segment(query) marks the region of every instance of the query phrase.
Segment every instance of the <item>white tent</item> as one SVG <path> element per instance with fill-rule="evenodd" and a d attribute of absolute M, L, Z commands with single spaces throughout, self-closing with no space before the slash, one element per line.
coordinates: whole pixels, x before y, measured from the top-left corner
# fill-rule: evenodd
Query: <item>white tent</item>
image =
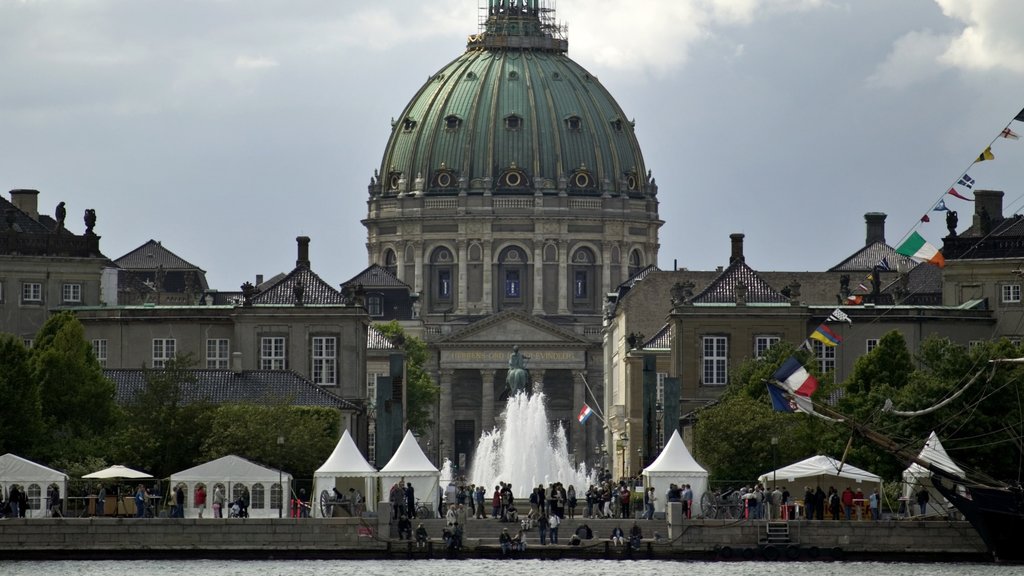
<path fill-rule="evenodd" d="M 656 460 L 642 471 L 646 487 L 654 487 L 656 496 L 655 512 L 664 512 L 666 503 L 666 492 L 671 484 L 690 484 L 693 495 L 694 508 L 698 508 L 702 497 L 707 488 L 708 478 L 708 472 L 698 464 L 686 447 L 677 429 Z M 696 510 L 691 514 L 696 517 Z"/>
<path fill-rule="evenodd" d="M 171 494 L 167 495 L 168 499 L 172 499 L 175 488 L 180 484 L 185 484 L 185 516 L 190 517 L 198 516 L 195 500 L 196 489 L 202 484 L 206 492 L 206 509 L 203 518 L 210 518 L 214 516 L 212 509 L 215 487 L 219 484 L 223 486 L 226 500 L 230 502 L 240 494 L 243 488 L 249 490 L 250 504 L 248 511 L 250 517 L 271 518 L 290 515 L 287 509 L 292 478 L 291 474 L 259 465 L 235 455 L 228 455 L 223 457 L 171 475 Z M 283 513 L 276 507 L 271 507 L 271 495 L 279 481 L 283 489 L 285 509 Z M 228 510 L 224 510 L 224 517 L 228 516 Z"/>
<path fill-rule="evenodd" d="M 387 464 L 380 471 L 379 477 L 381 481 L 382 498 L 386 498 L 391 487 L 396 483 L 402 481 L 413 484 L 414 494 L 417 500 L 427 505 L 431 511 L 436 512 L 439 504 L 438 499 L 438 491 L 440 472 L 429 460 L 422 451 L 411 431 L 408 431 L 405 436 L 400 446 Z"/>
<path fill-rule="evenodd" d="M 12 454 L 8 453 L 0 456 L 0 489 L 6 501 L 11 486 L 16 485 L 25 492 L 28 506 L 25 514 L 25 518 L 40 518 L 48 516 L 48 504 L 46 500 L 48 487 L 52 484 L 58 484 L 61 497 L 66 503 L 68 475 Z"/>
<path fill-rule="evenodd" d="M 313 495 L 314 515 L 322 516 L 322 500 L 334 498 L 333 492 L 335 488 L 347 498 L 349 497 L 349 489 L 354 488 L 362 494 L 365 508 L 371 511 L 376 509 L 376 483 L 377 471 L 366 460 L 356 445 L 348 430 L 345 430 L 332 453 L 320 468 L 314 474 L 314 486 Z M 336 507 L 335 511 L 351 513 L 351 508 Z"/>
<path fill-rule="evenodd" d="M 818 455 L 762 475 L 757 480 L 770 487 L 773 483 L 788 489 L 793 499 L 800 500 L 808 487 L 813 490 L 820 486 L 825 492 L 832 485 L 840 494 L 848 485 L 853 490 L 861 489 L 866 498 L 875 487 L 881 490 L 882 479 L 876 475 L 846 463 L 842 463 L 828 456 Z"/>
<path fill-rule="evenodd" d="M 916 494 L 922 487 L 928 490 L 929 494 L 928 511 L 945 515 L 949 506 L 948 501 L 935 489 L 930 480 L 932 473 L 929 469 L 914 462 L 902 473 L 903 485 L 903 497 L 907 503 L 913 506 L 912 510 L 918 514 Z M 920 459 L 932 464 L 941 469 L 961 478 L 965 477 L 964 471 L 951 460 L 934 430 L 929 436 L 919 455 Z"/>

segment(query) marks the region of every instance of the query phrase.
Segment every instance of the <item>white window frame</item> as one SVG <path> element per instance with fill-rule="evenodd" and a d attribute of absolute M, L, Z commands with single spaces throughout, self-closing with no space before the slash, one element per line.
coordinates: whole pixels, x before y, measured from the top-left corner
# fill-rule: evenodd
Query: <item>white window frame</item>
<path fill-rule="evenodd" d="M 1003 284 L 1001 287 L 1001 302 L 1005 304 L 1021 304 L 1021 285 L 1017 284 Z"/>
<path fill-rule="evenodd" d="M 61 294 L 62 303 L 82 303 L 82 284 L 78 283 L 66 283 L 62 285 Z"/>
<path fill-rule="evenodd" d="M 337 384 L 337 336 L 313 336 L 312 341 L 312 380 L 314 384 L 332 386 Z"/>
<path fill-rule="evenodd" d="M 869 338 L 865 340 L 865 352 L 868 353 L 872 352 L 879 344 L 880 340 L 876 338 Z"/>
<path fill-rule="evenodd" d="M 226 338 L 208 338 L 206 341 L 206 369 L 226 369 L 230 368 L 230 340 Z"/>
<path fill-rule="evenodd" d="M 781 341 L 781 337 L 772 335 L 766 335 L 764 334 L 755 336 L 754 341 L 754 358 L 760 358 L 774 345 Z"/>
<path fill-rule="evenodd" d="M 702 336 L 702 383 L 706 386 L 725 386 L 728 381 L 728 336 Z"/>
<path fill-rule="evenodd" d="M 105 367 L 107 363 L 108 353 L 108 341 L 105 339 L 93 339 L 91 342 L 94 355 L 97 361 L 101 366 Z"/>
<path fill-rule="evenodd" d="M 286 345 L 286 338 L 283 336 L 266 336 L 261 337 L 260 350 L 260 370 L 284 370 L 287 368 Z"/>
<path fill-rule="evenodd" d="M 154 338 L 152 341 L 152 368 L 165 368 L 167 361 L 175 358 L 176 348 L 176 339 L 172 338 Z"/>
<path fill-rule="evenodd" d="M 822 342 L 816 340 L 812 340 L 812 350 L 818 361 L 819 371 L 824 374 L 834 371 L 836 368 L 836 347 L 825 346 Z"/>
<path fill-rule="evenodd" d="M 23 338 L 23 344 L 26 349 L 30 349 L 33 348 L 34 344 L 34 338 Z"/>
<path fill-rule="evenodd" d="M 42 295 L 42 283 L 36 282 L 22 282 L 22 302 L 29 303 L 42 303 L 43 300 Z"/>

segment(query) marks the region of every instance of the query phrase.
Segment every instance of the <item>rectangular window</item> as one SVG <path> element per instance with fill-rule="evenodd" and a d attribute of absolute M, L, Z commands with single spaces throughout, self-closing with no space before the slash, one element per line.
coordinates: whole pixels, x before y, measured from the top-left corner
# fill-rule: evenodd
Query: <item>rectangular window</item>
<path fill-rule="evenodd" d="M 385 375 L 381 373 L 372 372 L 367 374 L 367 388 L 366 399 L 371 404 L 376 404 L 376 387 L 377 377 Z"/>
<path fill-rule="evenodd" d="M 161 368 L 165 367 L 167 361 L 174 358 L 176 349 L 176 339 L 153 339 L 153 345 L 152 368 Z"/>
<path fill-rule="evenodd" d="M 31 349 L 34 345 L 34 339 L 30 338 L 24 338 L 23 340 L 23 344 L 26 349 Z"/>
<path fill-rule="evenodd" d="M 62 284 L 62 302 L 69 303 L 80 303 L 82 300 L 82 285 L 77 283 Z"/>
<path fill-rule="evenodd" d="M 100 365 L 105 367 L 107 362 L 107 339 L 92 339 L 92 348 L 96 359 Z"/>
<path fill-rule="evenodd" d="M 870 338 L 866 340 L 866 354 L 871 352 L 879 345 L 879 340 Z"/>
<path fill-rule="evenodd" d="M 702 357 L 703 373 L 703 385 L 725 385 L 727 380 L 728 343 L 725 336 L 706 336 L 702 338 L 703 346 L 703 353 Z"/>
<path fill-rule="evenodd" d="M 260 370 L 282 370 L 286 369 L 285 341 L 285 337 L 261 337 Z"/>
<path fill-rule="evenodd" d="M 506 271 L 505 286 L 505 293 L 506 297 L 514 298 L 518 298 L 521 292 L 520 283 L 519 271 L 515 270 Z"/>
<path fill-rule="evenodd" d="M 229 368 L 230 360 L 230 350 L 229 339 L 207 339 L 206 344 L 206 369 L 225 369 Z"/>
<path fill-rule="evenodd" d="M 438 298 L 446 300 L 451 298 L 451 272 L 448 270 L 440 270 L 438 273 Z"/>
<path fill-rule="evenodd" d="M 312 378 L 314 384 L 325 385 L 334 385 L 337 383 L 336 374 L 336 369 L 337 341 L 335 337 L 313 337 L 312 342 L 312 359 L 313 363 Z"/>
<path fill-rule="evenodd" d="M 829 347 L 816 340 L 812 340 L 812 350 L 819 363 L 819 371 L 824 374 L 835 370 L 836 364 L 836 347 Z"/>
<path fill-rule="evenodd" d="M 587 298 L 587 273 L 584 271 L 575 271 L 574 293 L 576 298 Z"/>
<path fill-rule="evenodd" d="M 379 317 L 383 315 L 383 306 L 382 297 L 378 295 L 371 295 L 367 297 L 367 310 L 369 315 L 375 317 Z"/>
<path fill-rule="evenodd" d="M 780 337 L 776 336 L 755 336 L 754 357 L 757 358 L 761 358 L 767 352 L 770 347 L 776 344 L 780 341 Z"/>
<path fill-rule="evenodd" d="M 1021 286 L 1016 284 L 1005 284 L 1001 286 L 1002 302 L 1005 303 L 1021 303 Z"/>
<path fill-rule="evenodd" d="M 985 342 L 984 340 L 971 340 L 968 344 L 968 349 L 971 350 L 975 349 L 976 347 L 983 346 Z"/>
<path fill-rule="evenodd" d="M 22 284 L 22 301 L 36 303 L 42 302 L 42 283 L 26 282 Z"/>

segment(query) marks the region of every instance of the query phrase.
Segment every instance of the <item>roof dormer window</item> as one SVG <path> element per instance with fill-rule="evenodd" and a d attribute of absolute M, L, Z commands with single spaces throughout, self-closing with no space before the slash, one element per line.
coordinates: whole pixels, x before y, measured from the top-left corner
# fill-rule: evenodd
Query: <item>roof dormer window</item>
<path fill-rule="evenodd" d="M 566 125 L 569 131 L 576 132 L 582 132 L 582 119 L 578 116 L 574 115 L 569 117 L 565 121 Z"/>
<path fill-rule="evenodd" d="M 417 122 L 412 119 L 407 117 L 402 123 L 404 132 L 410 132 L 416 128 Z"/>
<path fill-rule="evenodd" d="M 522 126 L 522 118 L 517 115 L 513 114 L 505 117 L 505 125 L 506 129 L 511 130 L 520 130 Z"/>
<path fill-rule="evenodd" d="M 444 119 L 445 123 L 445 129 L 449 131 L 456 131 L 461 127 L 462 119 L 455 115 L 449 115 Z"/>

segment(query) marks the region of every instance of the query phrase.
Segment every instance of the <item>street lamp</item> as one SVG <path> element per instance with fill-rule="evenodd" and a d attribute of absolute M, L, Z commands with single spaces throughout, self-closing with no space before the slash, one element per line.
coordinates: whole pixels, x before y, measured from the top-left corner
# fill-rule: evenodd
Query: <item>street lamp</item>
<path fill-rule="evenodd" d="M 280 494 L 279 501 L 279 519 L 283 517 L 283 504 L 285 495 L 283 485 L 283 474 L 282 470 L 283 460 L 283 450 L 285 440 L 284 436 L 279 435 L 277 438 L 277 442 L 279 455 L 279 490 Z"/>
<path fill-rule="evenodd" d="M 620 478 L 625 477 L 626 473 L 625 462 L 625 455 L 628 447 L 628 443 L 629 439 L 627 432 L 624 431 L 619 434 L 619 440 L 620 444 L 619 448 L 621 453 L 621 459 Z"/>
<path fill-rule="evenodd" d="M 778 436 L 771 436 L 771 442 L 773 458 L 773 477 L 772 479 L 773 489 L 776 488 L 776 471 L 778 467 L 777 449 L 778 441 Z"/>

